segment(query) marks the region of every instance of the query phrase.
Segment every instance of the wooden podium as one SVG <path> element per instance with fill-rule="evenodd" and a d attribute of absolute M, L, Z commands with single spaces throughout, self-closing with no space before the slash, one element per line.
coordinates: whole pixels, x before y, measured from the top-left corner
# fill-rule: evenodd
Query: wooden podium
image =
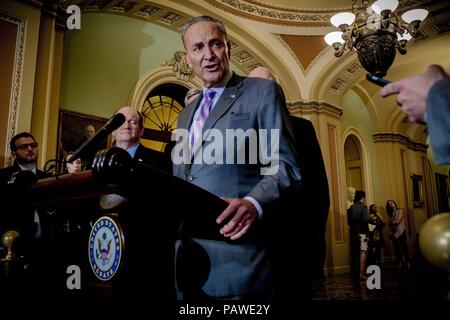
<path fill-rule="evenodd" d="M 175 279 L 174 272 L 175 242 L 179 235 L 180 224 L 190 225 L 189 229 L 195 236 L 214 239 L 220 239 L 219 227 L 215 222 L 216 217 L 228 206 L 226 202 L 206 191 L 178 178 L 172 176 L 155 168 L 134 162 L 125 150 L 112 148 L 98 152 L 91 170 L 72 175 L 65 175 L 39 180 L 31 186 L 32 204 L 40 210 L 47 209 L 69 220 L 77 231 L 67 233 L 63 240 L 57 237 L 49 240 L 53 244 L 46 247 L 47 254 L 41 259 L 51 259 L 51 263 L 44 261 L 44 265 L 56 264 L 54 273 L 58 274 L 56 290 L 68 296 L 97 297 L 132 297 L 171 300 L 175 299 Z M 67 289 L 67 283 L 71 274 L 66 272 L 69 265 L 79 266 L 81 271 L 81 289 Z M 58 254 L 64 251 L 65 245 L 71 243 L 65 259 L 58 259 Z M 192 209 L 193 205 L 201 202 L 200 208 Z"/>

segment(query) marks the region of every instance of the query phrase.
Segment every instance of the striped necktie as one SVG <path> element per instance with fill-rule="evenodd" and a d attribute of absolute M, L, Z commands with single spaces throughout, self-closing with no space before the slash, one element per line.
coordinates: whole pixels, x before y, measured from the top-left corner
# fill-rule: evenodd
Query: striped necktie
<path fill-rule="evenodd" d="M 210 90 L 206 90 L 204 95 L 205 97 L 203 104 L 201 105 L 197 116 L 194 120 L 193 127 L 193 131 L 191 137 L 191 156 L 193 156 L 197 150 L 202 144 L 202 129 L 205 122 L 211 110 L 212 106 L 212 101 L 216 93 L 214 90 L 208 89 Z"/>

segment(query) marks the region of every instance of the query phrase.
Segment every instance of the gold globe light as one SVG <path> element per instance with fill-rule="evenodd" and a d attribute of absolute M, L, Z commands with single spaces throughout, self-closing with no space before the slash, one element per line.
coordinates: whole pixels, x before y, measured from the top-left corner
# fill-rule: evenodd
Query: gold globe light
<path fill-rule="evenodd" d="M 1 241 L 3 245 L 7 250 L 5 257 L 0 260 L 1 261 L 9 261 L 15 259 L 15 254 L 12 250 L 15 240 L 21 235 L 15 230 L 9 230 L 4 233 L 1 239 Z"/>
<path fill-rule="evenodd" d="M 346 50 L 356 49 L 359 61 L 364 68 L 369 72 L 379 77 L 384 77 L 395 59 L 396 49 L 402 54 L 406 54 L 406 44 L 411 38 L 416 37 L 420 24 L 426 17 L 428 13 L 425 9 L 416 9 L 405 12 L 401 18 L 396 14 L 395 10 L 398 5 L 398 0 L 380 0 L 376 1 L 370 6 L 367 0 L 362 1 L 362 6 L 357 7 L 356 0 L 352 0 L 352 13 L 346 12 L 335 14 L 330 20 L 332 24 L 340 29 L 340 31 L 331 32 L 325 36 L 325 42 L 334 48 L 336 57 L 341 57 Z"/>
<path fill-rule="evenodd" d="M 444 269 L 450 274 L 450 213 L 443 213 L 434 216 L 431 218 L 422 226 L 419 239 L 419 244 L 421 251 L 425 258 L 433 264 Z"/>

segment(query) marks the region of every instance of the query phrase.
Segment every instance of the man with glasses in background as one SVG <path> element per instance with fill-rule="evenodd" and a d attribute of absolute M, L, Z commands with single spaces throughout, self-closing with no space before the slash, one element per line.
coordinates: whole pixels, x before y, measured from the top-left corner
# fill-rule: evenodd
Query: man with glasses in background
<path fill-rule="evenodd" d="M 38 144 L 30 133 L 22 132 L 13 137 L 10 142 L 11 155 L 14 161 L 12 166 L 0 170 L 0 193 L 2 201 L 0 203 L 0 237 L 6 230 L 17 230 L 21 237 L 15 242 L 16 252 L 25 257 L 25 261 L 29 267 L 15 287 L 17 294 L 34 296 L 37 294 L 45 296 L 54 290 L 55 285 L 49 281 L 54 269 L 50 245 L 54 228 L 52 224 L 54 220 L 54 211 L 49 211 L 45 209 L 36 209 L 31 202 L 30 188 L 31 182 L 50 176 L 37 168 L 38 150 Z"/>
<path fill-rule="evenodd" d="M 37 211 L 30 207 L 23 198 L 21 187 L 25 184 L 34 180 L 44 178 L 48 176 L 42 171 L 37 168 L 38 148 L 38 144 L 30 133 L 26 132 L 22 132 L 13 137 L 10 142 L 10 146 L 11 154 L 14 160 L 13 165 L 0 170 L 0 193 L 4 199 L 0 206 L 0 235 L 7 230 L 12 229 L 18 230 L 22 237 L 35 237 L 39 238 L 42 234 L 41 226 L 40 222 L 41 218 Z"/>

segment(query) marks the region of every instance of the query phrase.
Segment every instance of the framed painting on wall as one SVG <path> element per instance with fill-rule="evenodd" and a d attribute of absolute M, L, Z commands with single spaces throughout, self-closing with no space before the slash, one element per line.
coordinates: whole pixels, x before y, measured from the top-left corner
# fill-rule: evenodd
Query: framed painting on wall
<path fill-rule="evenodd" d="M 437 190 L 438 202 L 439 208 L 439 212 L 449 212 L 450 210 L 450 191 L 449 193 L 450 188 L 448 176 L 447 176 L 443 174 L 435 173 L 436 184 Z"/>
<path fill-rule="evenodd" d="M 67 154 L 72 151 L 76 151 L 84 142 L 92 138 L 98 130 L 102 128 L 109 119 L 91 115 L 60 109 L 58 131 L 57 156 L 57 160 L 64 160 Z M 111 138 L 102 140 L 96 147 L 96 151 L 109 147 L 111 144 Z M 62 172 L 64 168 L 58 168 L 58 172 Z"/>
<path fill-rule="evenodd" d="M 424 207 L 424 198 L 423 181 L 423 177 L 419 175 L 413 174 L 411 176 L 412 183 L 413 199 L 413 203 L 414 207 Z"/>

